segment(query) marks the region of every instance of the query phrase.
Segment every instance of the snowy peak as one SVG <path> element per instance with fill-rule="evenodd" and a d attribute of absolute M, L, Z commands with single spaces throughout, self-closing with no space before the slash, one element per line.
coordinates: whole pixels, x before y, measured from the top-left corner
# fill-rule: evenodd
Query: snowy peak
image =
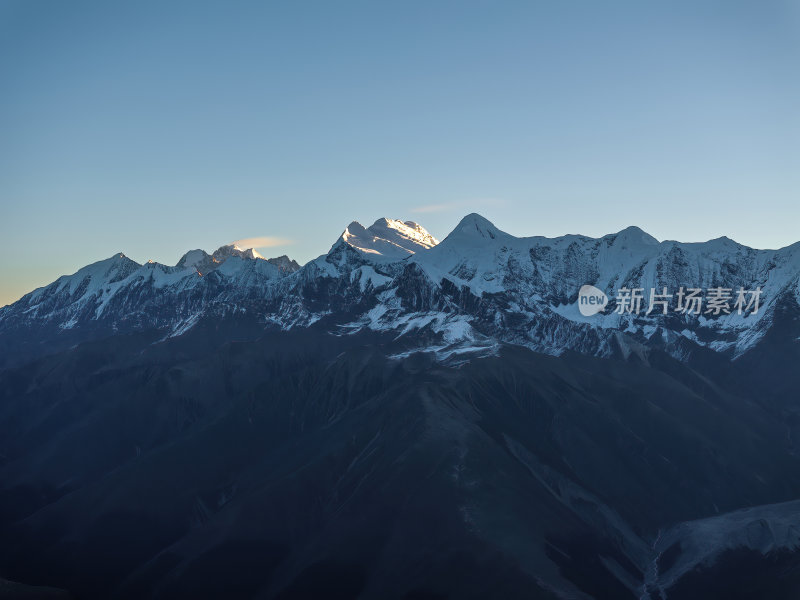
<path fill-rule="evenodd" d="M 80 269 L 74 274 L 70 276 L 65 276 L 60 279 L 73 285 L 77 283 L 83 282 L 86 278 L 90 278 L 96 282 L 103 281 L 111 283 L 118 281 L 126 277 L 142 266 L 137 263 L 126 256 L 122 253 L 117 253 L 107 259 L 96 262 Z"/>
<path fill-rule="evenodd" d="M 277 267 L 282 272 L 287 274 L 297 272 L 301 267 L 295 260 L 291 259 L 286 255 L 281 255 L 283 256 L 267 259 L 267 261 Z"/>
<path fill-rule="evenodd" d="M 515 238 L 497 228 L 487 219 L 476 213 L 471 213 L 462 219 L 452 232 L 446 237 L 443 243 L 454 244 L 465 244 L 469 246 L 481 246 L 498 242 L 503 242 Z"/>
<path fill-rule="evenodd" d="M 438 242 L 430 233 L 418 224 L 412 221 L 404 221 L 383 218 L 377 220 L 374 224 L 367 228 L 355 221 L 349 224 L 331 250 L 332 253 L 338 250 L 339 244 L 345 244 L 362 254 L 365 259 L 374 262 L 385 262 L 401 260 L 421 251 L 434 247 Z"/>
<path fill-rule="evenodd" d="M 188 251 L 183 255 L 176 265 L 176 267 L 183 269 L 194 269 L 198 271 L 202 271 L 207 268 L 207 265 L 212 262 L 212 257 L 206 251 L 199 249 Z"/>
<path fill-rule="evenodd" d="M 228 258 L 235 256 L 240 258 L 249 259 L 263 259 L 265 258 L 253 248 L 243 249 L 234 244 L 230 244 L 221 247 L 213 253 L 212 258 L 215 262 L 222 262 Z"/>
<path fill-rule="evenodd" d="M 656 246 L 660 244 L 658 240 L 638 227 L 634 226 L 630 226 L 613 235 L 615 245 L 620 244 L 635 248 L 645 246 Z"/>
<path fill-rule="evenodd" d="M 234 249 L 240 251 L 243 258 L 254 259 L 264 259 L 265 257 L 259 253 L 253 248 L 246 249 L 242 249 L 237 246 L 234 246 Z"/>
<path fill-rule="evenodd" d="M 380 238 L 388 240 L 412 252 L 416 252 L 422 249 L 428 249 L 438 244 L 438 241 L 426 230 L 420 225 L 412 221 L 404 221 L 382 218 L 377 221 L 368 229 Z"/>
<path fill-rule="evenodd" d="M 95 294 L 105 286 L 123 281 L 143 266 L 132 260 L 120 252 L 108 258 L 83 267 L 71 275 L 65 275 L 58 278 L 55 282 L 35 290 L 25 296 L 12 306 L 36 306 L 48 299 L 55 298 L 53 304 L 67 304 Z"/>
<path fill-rule="evenodd" d="M 517 247 L 521 243 L 519 239 L 498 229 L 489 221 L 480 215 L 473 213 L 463 218 L 456 227 L 443 241 L 428 252 L 415 256 L 413 261 L 421 267 L 432 281 L 438 282 L 448 278 L 459 286 L 468 285 L 474 294 L 480 296 L 484 291 L 497 292 L 502 289 L 504 275 L 503 271 L 509 249 Z"/>
<path fill-rule="evenodd" d="M 236 256 L 240 251 L 237 250 L 233 244 L 231 244 L 222 246 L 212 253 L 212 260 L 216 263 L 222 262 L 228 258 L 232 256 Z"/>

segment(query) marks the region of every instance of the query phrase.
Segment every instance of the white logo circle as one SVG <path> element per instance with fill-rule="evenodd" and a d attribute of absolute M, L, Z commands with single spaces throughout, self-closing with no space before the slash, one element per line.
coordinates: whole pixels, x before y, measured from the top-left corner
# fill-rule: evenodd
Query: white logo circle
<path fill-rule="evenodd" d="M 603 291 L 591 285 L 584 285 L 579 289 L 578 300 L 578 307 L 581 314 L 588 317 L 596 314 L 602 312 L 608 302 L 608 298 Z"/>

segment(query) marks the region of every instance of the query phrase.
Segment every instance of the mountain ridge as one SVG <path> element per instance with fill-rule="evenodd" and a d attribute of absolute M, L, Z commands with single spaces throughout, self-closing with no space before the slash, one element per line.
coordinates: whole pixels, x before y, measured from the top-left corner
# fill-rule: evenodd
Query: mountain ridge
<path fill-rule="evenodd" d="M 427 330 L 437 341 L 419 349 L 459 350 L 459 354 L 490 351 L 497 342 L 521 344 L 538 351 L 556 355 L 568 350 L 603 356 L 620 351 L 620 335 L 645 346 L 664 348 L 677 358 L 702 346 L 737 357 L 753 346 L 771 325 L 775 311 L 784 304 L 796 312 L 800 299 L 800 243 L 777 250 L 754 250 L 725 238 L 693 243 L 658 241 L 635 225 L 597 239 L 580 235 L 515 237 L 499 229 L 478 213 L 466 215 L 441 243 L 415 222 L 381 218 L 368 228 L 353 221 L 325 254 L 301 266 L 287 256 L 266 259 L 253 250 L 226 245 L 209 254 L 202 250 L 188 251 L 174 267 L 152 262 L 140 264 L 119 253 L 27 294 L 15 304 L 0 308 L 0 334 L 12 332 L 39 347 L 34 356 L 71 329 L 70 342 L 109 332 L 151 328 L 164 330 L 166 336 L 182 334 L 201 318 L 244 312 L 255 315 L 266 327 L 291 328 L 329 320 L 331 333 L 343 324 L 351 331 L 361 328 L 398 331 Z M 613 310 L 618 289 L 632 288 L 676 291 L 693 287 L 759 290 L 760 311 L 750 314 L 618 314 Z M 597 287 L 611 299 L 609 310 L 589 319 L 577 311 L 577 293 L 585 283 Z M 0 364 L 9 360 L 10 349 L 0 351 Z"/>

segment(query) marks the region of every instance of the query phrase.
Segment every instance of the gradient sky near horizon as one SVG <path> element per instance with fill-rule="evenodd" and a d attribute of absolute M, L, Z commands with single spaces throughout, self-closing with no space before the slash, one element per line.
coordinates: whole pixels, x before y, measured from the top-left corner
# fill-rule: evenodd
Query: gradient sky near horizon
<path fill-rule="evenodd" d="M 0 0 L 0 306 L 91 262 L 122 252 L 140 262 L 151 259 L 173 265 L 187 249 L 213 249 L 241 238 L 262 238 L 264 255 L 288 254 L 302 263 L 325 252 L 352 219 L 367 225 L 382 216 L 417 221 L 442 239 L 465 214 L 477 211 L 513 235 L 607 234 L 635 223 L 659 239 L 704 240 L 726 235 L 751 247 L 782 247 L 800 239 L 800 0 L 738 1 L 734 0 L 510 2 L 486 1 L 261 2 Z"/>

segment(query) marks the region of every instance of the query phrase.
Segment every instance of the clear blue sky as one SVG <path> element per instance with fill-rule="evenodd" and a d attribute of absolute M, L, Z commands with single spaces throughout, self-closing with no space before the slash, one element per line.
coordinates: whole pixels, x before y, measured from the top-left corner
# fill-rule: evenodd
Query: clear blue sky
<path fill-rule="evenodd" d="M 286 253 L 303 262 L 324 252 L 351 219 L 368 224 L 381 216 L 416 220 L 443 238 L 464 214 L 476 210 L 513 235 L 605 234 L 635 223 L 659 239 L 702 240 L 725 235 L 755 247 L 780 247 L 800 239 L 800 1 L 521 1 L 265 2 L 0 0 L 0 306 L 88 263 L 122 251 L 133 258 L 174 264 L 186 249 L 216 247 L 241 238 L 270 236 L 286 242 L 262 252 L 271 255 Z"/>

